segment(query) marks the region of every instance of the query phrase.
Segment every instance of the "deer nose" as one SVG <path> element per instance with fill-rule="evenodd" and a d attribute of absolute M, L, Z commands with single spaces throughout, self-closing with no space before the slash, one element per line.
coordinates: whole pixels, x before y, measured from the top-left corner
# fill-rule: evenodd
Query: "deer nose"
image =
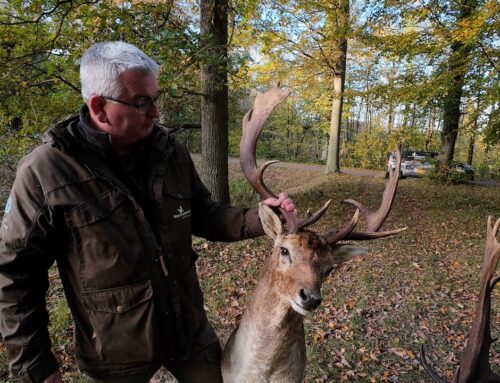
<path fill-rule="evenodd" d="M 304 309 L 308 310 L 312 310 L 316 308 L 320 305 L 321 301 L 321 296 L 319 292 L 311 292 L 305 289 L 300 289 L 299 294 L 301 300 L 301 304 Z"/>

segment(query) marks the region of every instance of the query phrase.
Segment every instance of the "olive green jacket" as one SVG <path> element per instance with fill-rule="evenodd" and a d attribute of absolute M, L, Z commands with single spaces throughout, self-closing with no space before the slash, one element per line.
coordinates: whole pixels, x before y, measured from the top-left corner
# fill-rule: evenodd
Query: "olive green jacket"
<path fill-rule="evenodd" d="M 200 180 L 187 150 L 166 130 L 157 126 L 151 137 L 139 146 L 132 157 L 125 161 L 112 150 L 107 135 L 94 130 L 85 123 L 85 106 L 81 114 L 58 124 L 44 135 L 44 143 L 21 160 L 6 208 L 0 232 L 0 330 L 6 346 L 11 371 L 23 382 L 40 382 L 59 367 L 52 352 L 47 326 L 46 296 L 48 285 L 48 269 L 56 260 L 66 297 L 74 319 L 75 353 L 79 368 L 95 378 L 103 378 L 139 373 L 170 358 L 187 356 L 193 339 L 206 321 L 201 293 L 195 268 L 196 255 L 191 248 L 192 234 L 216 241 L 233 241 L 263 235 L 256 207 L 247 209 L 222 206 L 214 202 Z"/>

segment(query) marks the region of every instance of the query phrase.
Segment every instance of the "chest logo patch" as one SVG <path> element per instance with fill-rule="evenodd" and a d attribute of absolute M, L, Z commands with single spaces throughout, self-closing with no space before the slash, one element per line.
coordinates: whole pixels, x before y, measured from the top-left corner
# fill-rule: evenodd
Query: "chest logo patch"
<path fill-rule="evenodd" d="M 177 214 L 174 214 L 173 217 L 175 219 L 184 219 L 190 217 L 191 213 L 191 211 L 189 210 L 184 210 L 182 206 L 181 204 L 177 210 Z"/>

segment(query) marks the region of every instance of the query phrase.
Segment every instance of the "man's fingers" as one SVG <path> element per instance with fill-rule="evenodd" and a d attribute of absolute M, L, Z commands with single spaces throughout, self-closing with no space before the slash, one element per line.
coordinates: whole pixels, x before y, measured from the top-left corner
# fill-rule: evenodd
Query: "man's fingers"
<path fill-rule="evenodd" d="M 288 200 L 283 201 L 281 205 L 281 207 L 287 211 L 291 211 L 290 212 L 294 211 L 295 207 L 293 203 L 290 199 L 286 199 Z"/>
<path fill-rule="evenodd" d="M 281 206 L 282 200 L 274 198 L 268 198 L 262 202 L 266 204 L 267 205 L 273 207 Z"/>
<path fill-rule="evenodd" d="M 288 196 L 289 195 L 285 192 L 280 192 L 278 196 L 278 198 L 267 198 L 267 199 L 263 201 L 266 205 L 273 207 L 280 207 L 285 210 L 288 211 L 294 211 L 295 207 L 292 201 Z"/>

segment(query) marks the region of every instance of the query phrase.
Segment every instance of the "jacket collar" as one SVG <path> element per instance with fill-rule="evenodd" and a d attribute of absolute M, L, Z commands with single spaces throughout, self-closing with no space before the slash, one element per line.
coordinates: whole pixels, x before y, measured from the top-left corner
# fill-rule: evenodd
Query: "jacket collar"
<path fill-rule="evenodd" d="M 81 134 L 84 138 L 86 142 L 92 146 L 105 151 L 109 151 L 113 150 L 110 137 L 108 133 L 98 130 L 92 127 L 89 120 L 89 111 L 88 106 L 84 104 L 80 109 L 79 116 L 78 128 Z"/>
<path fill-rule="evenodd" d="M 98 130 L 91 127 L 88 119 L 89 113 L 88 106 L 84 104 L 80 109 L 79 114 L 71 116 L 58 123 L 53 127 L 44 133 L 42 140 L 45 143 L 51 143 L 56 146 L 62 146 L 68 148 L 76 145 L 85 147 L 109 154 L 117 154 L 111 144 L 109 134 Z M 171 144 L 174 139 L 174 132 L 157 125 L 155 125 L 152 134 L 138 144 L 137 149 L 146 147 L 155 148 L 161 151 L 165 148 L 165 145 Z"/>

